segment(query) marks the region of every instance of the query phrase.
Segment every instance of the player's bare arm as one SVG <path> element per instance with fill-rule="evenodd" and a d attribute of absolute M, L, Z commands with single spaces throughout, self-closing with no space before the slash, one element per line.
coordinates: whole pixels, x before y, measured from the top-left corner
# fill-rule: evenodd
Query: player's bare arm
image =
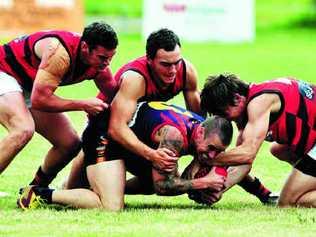
<path fill-rule="evenodd" d="M 172 151 L 177 155 L 179 155 L 181 150 L 182 150 L 184 144 L 183 140 L 183 136 L 181 134 L 178 129 L 172 126 L 166 125 L 159 129 L 155 137 L 155 139 L 160 141 L 159 149 L 160 148 L 166 148 Z"/>
<path fill-rule="evenodd" d="M 212 188 L 217 189 L 217 184 L 219 188 L 222 187 L 224 180 L 220 177 L 216 177 L 216 175 L 212 174 L 205 176 L 206 177 L 190 180 L 181 178 L 176 167 L 172 172 L 167 173 L 158 169 L 154 167 L 152 171 L 155 191 L 158 195 L 173 196 L 182 194 L 194 189 Z M 167 148 L 173 151 L 178 155 L 181 151 L 184 145 L 183 136 L 177 128 L 170 126 L 164 126 L 156 133 L 155 139 L 160 140 L 159 149 L 163 148 Z"/>
<path fill-rule="evenodd" d="M 280 101 L 278 96 L 274 94 L 264 94 L 255 98 L 249 103 L 247 108 L 248 120 L 247 124 L 244 129 L 242 133 L 241 144 L 225 152 L 220 153 L 216 158 L 210 162 L 214 165 L 233 165 L 252 164 L 260 147 L 266 136 L 268 130 L 269 122 L 269 118 L 271 113 L 279 110 L 281 106 Z"/>
<path fill-rule="evenodd" d="M 175 157 L 173 152 L 167 149 L 157 151 L 153 149 L 141 142 L 127 125 L 136 109 L 138 99 L 145 95 L 145 82 L 142 76 L 136 72 L 128 71 L 123 76 L 119 91 L 114 98 L 111 107 L 111 113 L 108 132 L 111 137 L 122 145 L 126 148 L 143 157 L 151 161 L 158 167 L 167 171 L 171 171 L 175 165 L 178 157 Z"/>
<path fill-rule="evenodd" d="M 42 59 L 34 82 L 31 98 L 32 106 L 31 108 L 49 112 L 60 112 L 67 111 L 84 110 L 92 114 L 98 111 L 102 111 L 106 106 L 102 101 L 98 101 L 94 99 L 90 101 L 64 99 L 55 95 L 54 92 L 58 87 L 63 77 L 70 67 L 70 59 L 66 50 L 59 41 L 57 38 L 46 38 L 36 43 L 35 48 L 35 52 L 38 57 Z"/>
<path fill-rule="evenodd" d="M 185 61 L 187 68 L 187 75 L 185 88 L 183 92 L 186 105 L 187 109 L 196 113 L 200 114 L 202 113 L 200 107 L 200 93 L 198 89 L 198 83 L 197 85 L 198 80 L 198 76 L 197 71 L 193 65 L 188 61 L 185 60 Z"/>

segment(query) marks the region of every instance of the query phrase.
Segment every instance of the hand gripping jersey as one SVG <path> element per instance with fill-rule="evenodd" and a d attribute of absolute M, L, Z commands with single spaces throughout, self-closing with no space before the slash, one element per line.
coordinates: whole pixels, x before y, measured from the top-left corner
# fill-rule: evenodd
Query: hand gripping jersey
<path fill-rule="evenodd" d="M 289 145 L 292 151 L 299 155 L 305 154 L 314 146 L 316 139 L 316 97 L 315 99 L 316 88 L 303 81 L 298 81 L 287 78 L 281 78 L 276 80 L 265 82 L 258 84 L 251 84 L 249 90 L 247 101 L 248 104 L 253 98 L 264 93 L 277 93 L 281 101 L 281 108 L 278 113 L 270 115 L 269 129 L 268 131 L 266 140 L 271 141 L 275 141 L 281 144 L 285 144 Z"/>
<path fill-rule="evenodd" d="M 154 137 L 157 131 L 163 126 L 168 125 L 175 127 L 180 131 L 183 136 L 184 140 L 184 149 L 180 155 L 190 154 L 189 145 L 192 135 L 195 127 L 203 121 L 204 121 L 204 118 L 192 112 L 186 110 L 180 107 L 173 105 L 168 105 L 162 102 L 143 102 L 139 103 L 135 112 L 130 122 L 129 121 L 129 126 L 140 140 L 152 148 L 156 149 L 159 144 L 154 143 Z"/>
<path fill-rule="evenodd" d="M 58 38 L 61 43 L 68 53 L 70 58 L 70 64 L 71 66 L 69 70 L 62 79 L 61 85 L 65 85 L 72 84 L 81 80 L 94 78 L 97 72 L 96 69 L 88 68 L 83 71 L 79 64 L 80 63 L 79 56 L 79 48 L 81 37 L 79 34 L 65 31 L 43 31 L 17 38 L 0 47 L 0 70 L 14 77 L 25 90 L 31 91 L 38 68 L 40 64 L 40 59 L 35 55 L 34 48 L 35 44 L 40 40 L 47 37 L 53 37 Z"/>
<path fill-rule="evenodd" d="M 155 77 L 153 76 L 153 72 L 147 62 L 146 56 L 143 56 L 132 61 L 126 64 L 119 69 L 115 75 L 115 81 L 119 81 L 123 73 L 129 70 L 131 70 L 136 72 L 143 76 L 146 84 L 146 91 L 144 96 L 137 101 L 166 101 L 172 98 L 180 92 L 184 90 L 186 81 L 186 66 L 184 60 L 182 60 L 179 66 L 180 67 L 176 75 L 176 78 L 172 86 L 165 90 L 159 88 L 158 84 Z M 98 98 L 102 99 L 105 97 L 100 92 Z"/>

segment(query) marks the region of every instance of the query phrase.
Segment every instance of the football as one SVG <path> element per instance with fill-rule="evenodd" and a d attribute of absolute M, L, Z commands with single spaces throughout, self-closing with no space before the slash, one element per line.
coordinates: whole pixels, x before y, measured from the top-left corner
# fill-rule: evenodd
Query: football
<path fill-rule="evenodd" d="M 193 177 L 196 179 L 196 178 L 200 178 L 205 176 L 211 171 L 212 167 L 210 166 L 205 166 L 199 165 L 199 166 L 196 172 Z"/>
<path fill-rule="evenodd" d="M 212 166 L 204 165 L 199 162 L 195 160 L 193 160 L 190 164 L 185 170 L 182 175 L 183 178 L 190 179 L 195 179 L 200 178 L 205 176 L 211 171 L 213 167 Z M 202 189 L 200 190 L 192 190 L 188 192 L 188 194 L 189 198 L 200 204 L 212 205 L 213 203 L 210 199 L 210 195 L 211 197 L 214 192 L 213 190 L 209 189 Z M 225 167 L 221 167 L 217 166 L 215 168 L 215 172 L 219 175 L 221 175 L 227 177 L 227 171 Z"/>

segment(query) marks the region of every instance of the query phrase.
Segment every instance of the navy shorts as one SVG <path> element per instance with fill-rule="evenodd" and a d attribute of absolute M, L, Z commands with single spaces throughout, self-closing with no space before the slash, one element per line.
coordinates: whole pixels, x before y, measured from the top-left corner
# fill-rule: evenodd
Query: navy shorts
<path fill-rule="evenodd" d="M 147 180 L 152 183 L 152 163 L 145 159 L 126 149 L 116 142 L 108 138 L 107 132 L 108 128 L 109 115 L 110 115 L 108 110 L 107 110 L 94 117 L 90 118 L 89 122 L 82 135 L 82 144 L 83 150 L 85 154 L 85 166 L 107 161 L 120 159 L 124 160 L 126 167 L 127 171 L 138 177 Z"/>

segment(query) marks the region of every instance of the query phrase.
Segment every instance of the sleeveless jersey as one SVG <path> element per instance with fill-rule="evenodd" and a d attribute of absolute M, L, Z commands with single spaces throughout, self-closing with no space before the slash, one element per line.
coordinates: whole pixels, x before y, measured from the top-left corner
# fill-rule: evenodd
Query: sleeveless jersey
<path fill-rule="evenodd" d="M 313 146 L 316 140 L 316 97 L 315 99 L 316 88 L 303 81 L 298 81 L 287 78 L 281 78 L 271 81 L 265 82 L 258 84 L 251 84 L 249 90 L 247 101 L 248 104 L 253 98 L 264 93 L 274 93 L 278 95 L 281 101 L 281 108 L 278 113 L 270 115 L 269 128 L 266 139 L 268 141 L 275 141 L 281 144 L 285 144 L 289 145 L 292 151 L 299 155 L 306 154 Z"/>
<path fill-rule="evenodd" d="M 145 94 L 143 97 L 138 100 L 138 102 L 143 101 L 166 101 L 172 98 L 185 88 L 186 78 L 186 65 L 183 59 L 178 67 L 180 67 L 176 74 L 176 78 L 172 86 L 166 90 L 162 90 L 158 85 L 156 81 L 152 71 L 149 65 L 148 65 L 146 56 L 143 56 L 132 61 L 126 64 L 119 69 L 115 75 L 116 81 L 119 81 L 123 73 L 129 70 L 135 71 L 136 72 L 143 76 L 146 85 Z M 104 97 L 102 93 L 100 92 L 97 97 L 103 99 Z"/>
<path fill-rule="evenodd" d="M 70 58 L 70 68 L 63 78 L 62 77 L 61 85 L 66 85 L 78 82 L 84 79 L 89 79 L 94 78 L 97 72 L 96 69 L 88 68 L 83 71 L 83 67 L 78 64 L 80 63 L 79 56 L 79 47 L 81 39 L 80 35 L 76 33 L 64 31 L 43 31 L 32 34 L 23 36 L 15 39 L 7 43 L 0 47 L 0 70 L 14 77 L 25 90 L 31 91 L 36 74 L 41 60 L 36 55 L 34 51 L 35 43 L 44 38 L 51 37 L 59 38 L 58 39 L 67 51 Z"/>
<path fill-rule="evenodd" d="M 176 127 L 180 131 L 183 136 L 184 140 L 184 148 L 180 155 L 190 154 L 191 150 L 188 146 L 193 133 L 195 127 L 206 119 L 192 112 L 186 110 L 180 107 L 173 105 L 168 105 L 162 102 L 142 102 L 137 105 L 137 108 L 130 122 L 129 121 L 129 126 L 133 131 L 139 139 L 152 148 L 156 149 L 159 144 L 154 143 L 154 136 L 157 131 L 162 127 L 166 125 L 170 125 Z"/>

